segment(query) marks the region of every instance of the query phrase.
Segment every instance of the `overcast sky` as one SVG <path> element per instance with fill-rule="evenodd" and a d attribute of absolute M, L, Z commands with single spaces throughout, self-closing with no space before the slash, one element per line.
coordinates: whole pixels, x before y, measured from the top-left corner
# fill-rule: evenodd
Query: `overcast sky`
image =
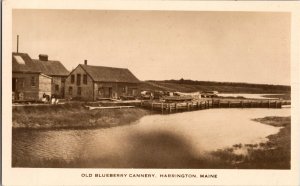
<path fill-rule="evenodd" d="M 16 51 L 16 35 L 20 36 L 19 52 L 27 53 L 33 58 L 38 58 L 38 54 L 49 54 L 49 59 L 61 61 L 69 71 L 87 58 L 89 65 L 107 66 L 128 68 L 141 80 L 190 79 L 208 81 L 218 81 L 241 82 L 276 84 L 290 85 L 290 15 L 286 13 L 231 12 L 219 12 L 131 11 L 46 10 L 13 10 L 13 51 Z"/>

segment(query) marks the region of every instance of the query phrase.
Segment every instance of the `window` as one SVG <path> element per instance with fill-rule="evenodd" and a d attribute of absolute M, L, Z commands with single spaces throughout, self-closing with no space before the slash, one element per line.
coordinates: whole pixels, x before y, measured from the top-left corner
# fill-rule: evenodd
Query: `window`
<path fill-rule="evenodd" d="M 73 91 L 73 87 L 70 86 L 69 89 L 69 95 L 72 95 Z"/>
<path fill-rule="evenodd" d="M 31 86 L 34 87 L 36 86 L 36 77 L 32 76 L 31 79 Z"/>
<path fill-rule="evenodd" d="M 77 85 L 80 85 L 81 81 L 81 74 L 77 74 Z"/>
<path fill-rule="evenodd" d="M 87 75 L 85 73 L 83 76 L 83 84 L 87 84 Z"/>
<path fill-rule="evenodd" d="M 18 64 L 25 64 L 25 62 L 21 56 L 14 56 L 14 57 Z"/>
<path fill-rule="evenodd" d="M 81 94 L 81 87 L 78 87 L 77 90 L 77 95 L 80 96 Z"/>
<path fill-rule="evenodd" d="M 65 82 L 65 78 L 61 78 L 61 83 L 64 84 Z"/>
<path fill-rule="evenodd" d="M 71 75 L 71 83 L 73 84 L 75 81 L 75 76 L 73 75 Z"/>
<path fill-rule="evenodd" d="M 56 84 L 55 87 L 55 91 L 58 92 L 59 90 L 59 85 Z"/>

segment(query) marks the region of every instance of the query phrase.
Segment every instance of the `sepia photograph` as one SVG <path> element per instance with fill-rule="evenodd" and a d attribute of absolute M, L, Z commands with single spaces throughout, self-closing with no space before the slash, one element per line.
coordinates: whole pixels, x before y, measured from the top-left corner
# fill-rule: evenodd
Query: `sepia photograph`
<path fill-rule="evenodd" d="M 3 146 L 2 171 L 5 185 L 195 185 L 297 185 L 299 170 L 299 119 L 297 115 L 299 107 L 300 80 L 296 76 L 300 70 L 299 60 L 300 38 L 296 28 L 300 23 L 300 14 L 295 12 L 291 3 L 249 3 L 249 7 L 240 2 L 225 3 L 177 2 L 133 2 L 122 5 L 106 1 L 82 3 L 78 1 L 71 5 L 46 1 L 40 3 L 30 0 L 33 4 L 25 4 L 21 2 L 6 2 L 3 50 L 3 95 L 2 142 Z"/>
<path fill-rule="evenodd" d="M 230 169 L 290 169 L 291 134 L 290 55 L 290 13 L 253 12 L 116 11 L 89 10 L 13 10 L 12 35 L 12 167 L 64 168 L 213 168 Z"/>

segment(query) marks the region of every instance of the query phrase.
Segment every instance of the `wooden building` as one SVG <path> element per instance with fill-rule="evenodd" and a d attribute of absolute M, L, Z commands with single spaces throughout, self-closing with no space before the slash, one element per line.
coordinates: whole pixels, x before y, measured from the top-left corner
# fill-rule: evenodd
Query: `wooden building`
<path fill-rule="evenodd" d="M 117 99 L 121 97 L 125 97 L 130 96 L 134 97 L 139 95 L 139 86 L 140 82 L 128 69 L 122 68 L 105 67 L 101 66 L 95 66 L 87 65 L 87 61 L 85 61 L 85 64 L 79 64 L 69 75 L 66 80 L 66 84 L 65 95 L 68 99 L 77 98 L 83 100 L 95 100 L 108 98 L 112 98 Z"/>
<path fill-rule="evenodd" d="M 42 99 L 43 94 L 51 95 L 55 94 L 59 97 L 63 97 L 64 91 L 64 81 L 68 74 L 68 72 L 64 66 L 58 61 L 49 61 L 47 55 L 40 55 L 38 60 L 31 58 L 28 54 L 24 53 L 12 53 L 12 85 L 13 101 L 28 100 L 38 100 Z"/>
<path fill-rule="evenodd" d="M 64 98 L 65 88 L 65 81 L 67 77 L 69 74 L 69 72 L 60 61 L 50 60 L 48 60 L 48 56 L 44 54 L 40 54 L 39 57 L 39 59 L 33 59 L 33 62 L 38 65 L 39 70 L 44 74 L 48 76 L 52 77 L 51 87 L 51 91 L 52 95 L 54 95 L 59 98 Z"/>

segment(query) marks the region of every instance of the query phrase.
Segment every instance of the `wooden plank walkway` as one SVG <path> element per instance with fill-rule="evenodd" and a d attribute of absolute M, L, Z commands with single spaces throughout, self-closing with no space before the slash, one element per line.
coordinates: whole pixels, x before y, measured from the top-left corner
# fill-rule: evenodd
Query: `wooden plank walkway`
<path fill-rule="evenodd" d="M 200 100 L 198 101 L 167 103 L 155 101 L 141 101 L 140 106 L 147 109 L 154 111 L 160 111 L 162 114 L 167 113 L 179 112 L 197 110 L 207 109 L 214 108 L 282 108 L 283 105 L 291 105 L 290 101 L 267 100 L 226 100 L 222 99 L 224 100 L 219 99 L 221 100 Z"/>
<path fill-rule="evenodd" d="M 101 109 L 115 109 L 130 108 L 136 108 L 133 106 L 105 106 L 107 107 L 101 106 L 96 106 L 98 107 L 94 106 L 84 106 L 90 110 Z"/>

